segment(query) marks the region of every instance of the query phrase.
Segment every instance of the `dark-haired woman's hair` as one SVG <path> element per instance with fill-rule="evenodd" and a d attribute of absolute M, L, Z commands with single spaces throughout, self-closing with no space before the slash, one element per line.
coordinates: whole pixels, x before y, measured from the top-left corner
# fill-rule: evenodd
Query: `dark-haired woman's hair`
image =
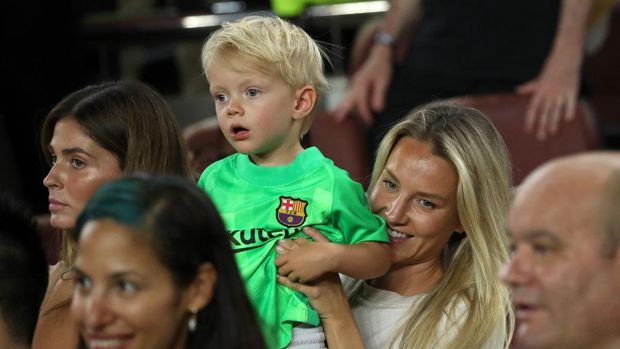
<path fill-rule="evenodd" d="M 43 152 L 51 165 L 49 146 L 54 134 L 55 125 L 61 120 L 69 118 L 76 121 L 84 132 L 100 146 L 114 155 L 124 173 L 145 172 L 175 175 L 191 179 L 191 173 L 187 156 L 186 146 L 181 134 L 176 117 L 163 97 L 149 86 L 136 81 L 114 81 L 88 86 L 72 93 L 59 102 L 48 114 L 43 124 L 40 141 Z M 67 234 L 63 232 L 63 242 L 61 257 L 69 267 L 73 264 L 74 242 L 67 238 Z"/>
<path fill-rule="evenodd" d="M 200 191 L 192 182 L 175 177 L 139 174 L 113 181 L 104 185 L 94 194 L 78 218 L 75 233 L 77 239 L 83 226 L 89 221 L 107 218 L 132 228 L 136 233 L 144 236 L 154 249 L 162 264 L 170 270 L 177 287 L 182 288 L 189 286 L 196 276 L 202 263 L 212 263 L 218 275 L 212 301 L 198 313 L 198 325 L 196 331 L 189 337 L 188 348 L 265 348 L 263 341 L 251 304 L 246 295 L 230 245 L 230 240 L 223 223 L 214 205 L 204 192 Z"/>
<path fill-rule="evenodd" d="M 42 150 L 50 161 L 48 148 L 57 122 L 65 118 L 72 118 L 96 143 L 116 156 L 122 169 L 126 173 L 141 171 L 178 175 L 190 178 L 190 173 L 186 148 L 176 118 L 164 98 L 149 86 L 136 81 L 114 81 L 86 87 L 70 94 L 58 103 L 48 114 L 43 124 L 41 138 Z"/>

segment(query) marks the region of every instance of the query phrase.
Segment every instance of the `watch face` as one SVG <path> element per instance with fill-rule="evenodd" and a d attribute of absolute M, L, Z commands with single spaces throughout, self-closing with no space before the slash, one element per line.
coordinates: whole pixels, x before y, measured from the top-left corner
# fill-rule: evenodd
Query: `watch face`
<path fill-rule="evenodd" d="M 395 40 L 394 36 L 389 33 L 380 31 L 375 34 L 374 39 L 375 42 L 381 44 L 389 46 L 393 46 L 396 40 Z"/>

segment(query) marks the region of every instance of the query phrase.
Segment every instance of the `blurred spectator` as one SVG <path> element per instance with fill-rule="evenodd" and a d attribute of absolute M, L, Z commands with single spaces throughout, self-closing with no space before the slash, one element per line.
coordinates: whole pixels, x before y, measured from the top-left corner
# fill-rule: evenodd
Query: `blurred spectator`
<path fill-rule="evenodd" d="M 469 94 L 511 91 L 532 95 L 524 126 L 541 140 L 558 131 L 561 120 L 568 121 L 572 120 L 580 85 L 580 70 L 586 31 L 592 0 L 514 0 L 508 1 L 476 0 L 392 0 L 390 8 L 382 20 L 357 41 L 354 53 L 359 55 L 363 50 L 358 47 L 369 48 L 370 52 L 352 78 L 351 88 L 336 110 L 336 118 L 342 119 L 355 110 L 368 125 L 372 124 L 370 135 L 373 149 L 383 131 L 415 106 L 433 99 Z"/>
<path fill-rule="evenodd" d="M 533 348 L 591 349 L 620 348 L 620 216 L 618 212 L 620 205 L 620 152 L 600 152 L 596 153 L 585 153 L 561 158 L 545 164 L 528 176 L 518 189 L 509 214 L 508 227 L 513 242 L 511 259 L 501 274 L 502 279 L 511 287 L 517 316 L 514 346 L 518 348 Z"/>
<path fill-rule="evenodd" d="M 111 182 L 101 187 L 93 196 L 78 219 L 75 238 L 79 243 L 75 274 L 75 288 L 71 312 L 89 348 L 181 349 L 200 348 L 261 349 L 265 347 L 253 309 L 245 291 L 224 225 L 213 203 L 192 181 L 174 177 L 135 176 Z"/>
<path fill-rule="evenodd" d="M 45 294 L 48 280 L 48 270 L 38 231 L 34 222 L 22 205 L 6 193 L 1 193 L 0 198 L 0 340 L 0 348 L 25 349 L 30 347 L 31 342 L 41 303 Z"/>

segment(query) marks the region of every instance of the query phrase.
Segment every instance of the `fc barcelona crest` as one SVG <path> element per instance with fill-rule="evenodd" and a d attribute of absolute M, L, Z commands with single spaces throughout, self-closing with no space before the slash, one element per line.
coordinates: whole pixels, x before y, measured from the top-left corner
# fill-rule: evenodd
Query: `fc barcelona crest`
<path fill-rule="evenodd" d="M 306 213 L 306 207 L 308 204 L 308 202 L 300 199 L 297 199 L 290 197 L 279 196 L 280 202 L 278 207 L 276 210 L 276 217 L 279 223 L 287 227 L 297 227 L 301 225 L 305 222 L 307 214 Z"/>

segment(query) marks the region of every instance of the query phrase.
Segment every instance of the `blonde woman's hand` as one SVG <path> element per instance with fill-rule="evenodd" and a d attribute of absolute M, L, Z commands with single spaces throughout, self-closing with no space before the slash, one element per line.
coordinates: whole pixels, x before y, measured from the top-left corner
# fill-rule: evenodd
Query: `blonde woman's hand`
<path fill-rule="evenodd" d="M 312 306 L 318 312 L 322 319 L 331 317 L 341 309 L 344 304 L 348 309 L 348 302 L 341 285 L 340 279 L 337 273 L 328 273 L 310 281 L 303 280 L 303 283 L 290 277 L 278 275 L 278 282 L 286 286 L 302 293 L 307 296 Z M 321 232 L 314 228 L 306 227 L 303 232 L 317 242 L 312 242 L 303 238 L 292 240 L 281 250 L 279 258 L 284 256 L 301 247 L 317 243 L 329 243 L 329 241 Z"/>

